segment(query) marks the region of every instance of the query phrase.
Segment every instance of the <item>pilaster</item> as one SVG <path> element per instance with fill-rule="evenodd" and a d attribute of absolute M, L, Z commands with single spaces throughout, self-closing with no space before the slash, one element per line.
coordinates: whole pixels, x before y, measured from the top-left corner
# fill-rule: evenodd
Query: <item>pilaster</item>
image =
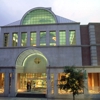
<path fill-rule="evenodd" d="M 54 73 L 54 95 L 57 95 L 58 93 L 58 73 Z"/>
<path fill-rule="evenodd" d="M 10 92 L 9 85 L 9 73 L 7 72 L 5 72 L 5 76 L 4 85 L 4 95 L 7 96 L 8 96 Z"/>
<path fill-rule="evenodd" d="M 97 50 L 95 45 L 96 45 L 95 31 L 95 29 L 94 25 L 89 25 L 89 32 L 90 42 L 91 48 L 90 46 L 91 54 L 91 65 L 93 66 L 97 66 Z"/>
<path fill-rule="evenodd" d="M 51 94 L 51 90 L 52 86 L 51 88 L 51 82 L 50 73 L 50 69 L 47 69 L 47 92 L 48 98 Z"/>

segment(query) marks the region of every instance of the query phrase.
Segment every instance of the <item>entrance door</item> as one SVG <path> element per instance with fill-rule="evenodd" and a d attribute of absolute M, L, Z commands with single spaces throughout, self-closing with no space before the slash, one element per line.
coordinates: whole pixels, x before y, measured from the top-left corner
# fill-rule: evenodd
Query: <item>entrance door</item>
<path fill-rule="evenodd" d="M 17 78 L 18 82 L 17 80 L 18 84 L 17 82 L 18 92 L 24 92 L 29 93 L 30 92 L 34 94 L 34 93 L 37 94 L 46 94 L 47 87 L 46 76 L 47 78 L 46 73 L 18 73 L 18 80 Z"/>

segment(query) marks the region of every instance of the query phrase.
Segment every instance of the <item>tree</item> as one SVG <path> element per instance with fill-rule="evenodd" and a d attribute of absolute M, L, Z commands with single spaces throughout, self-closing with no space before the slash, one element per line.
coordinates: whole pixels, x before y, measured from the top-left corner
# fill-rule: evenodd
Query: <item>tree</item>
<path fill-rule="evenodd" d="M 58 85 L 60 89 L 62 89 L 66 91 L 70 91 L 73 95 L 73 100 L 75 100 L 75 95 L 80 93 L 80 90 L 83 90 L 84 86 L 84 80 L 86 77 L 85 72 L 84 74 L 83 70 L 79 70 L 74 67 L 75 66 L 69 67 L 71 66 L 66 66 L 64 69 L 64 74 L 66 74 L 60 77 L 62 78 L 58 81 L 60 81 Z"/>

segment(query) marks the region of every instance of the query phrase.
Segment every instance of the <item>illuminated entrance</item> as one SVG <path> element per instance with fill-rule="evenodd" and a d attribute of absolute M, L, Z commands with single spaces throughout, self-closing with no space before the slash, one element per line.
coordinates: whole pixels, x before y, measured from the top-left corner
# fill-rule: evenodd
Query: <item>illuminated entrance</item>
<path fill-rule="evenodd" d="M 18 57 L 16 62 L 17 76 L 17 91 L 20 92 L 24 92 L 29 93 L 29 92 L 37 94 L 41 93 L 46 94 L 47 92 L 47 79 L 46 70 L 46 66 L 48 66 L 48 61 L 46 57 L 40 52 L 39 51 L 30 49 L 31 50 L 27 50 L 21 53 Z"/>

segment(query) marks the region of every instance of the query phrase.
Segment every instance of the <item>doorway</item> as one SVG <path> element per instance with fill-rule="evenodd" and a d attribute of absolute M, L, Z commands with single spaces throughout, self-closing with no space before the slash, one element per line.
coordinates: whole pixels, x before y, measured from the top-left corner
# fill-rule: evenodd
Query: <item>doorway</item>
<path fill-rule="evenodd" d="M 18 73 L 17 76 L 17 89 L 18 87 L 17 91 L 20 93 L 26 93 L 41 94 L 46 94 L 47 92 L 47 86 L 46 77 L 47 79 L 46 73 Z M 28 90 L 28 86 L 30 86 L 29 88 Z"/>

